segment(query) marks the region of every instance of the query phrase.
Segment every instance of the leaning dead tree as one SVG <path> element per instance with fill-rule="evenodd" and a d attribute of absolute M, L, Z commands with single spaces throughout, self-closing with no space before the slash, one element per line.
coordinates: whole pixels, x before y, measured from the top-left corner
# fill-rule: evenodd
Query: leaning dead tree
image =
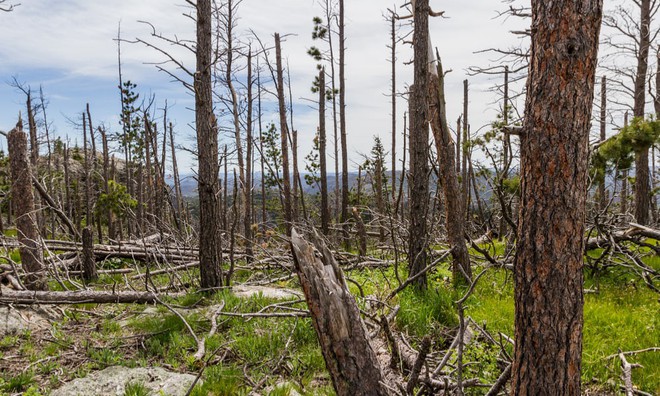
<path fill-rule="evenodd" d="M 465 239 L 465 229 L 462 203 L 456 169 L 456 164 L 454 144 L 449 131 L 446 115 L 444 92 L 444 76 L 441 66 L 437 67 L 433 61 L 433 53 L 428 31 L 428 16 L 438 16 L 443 14 L 431 11 L 427 0 L 421 1 L 412 1 L 415 21 L 416 25 L 419 19 L 424 26 L 418 39 L 423 40 L 424 48 L 415 48 L 416 63 L 418 55 L 427 61 L 421 64 L 427 75 L 425 79 L 428 83 L 424 86 L 431 91 L 427 94 L 428 118 L 433 134 L 439 159 L 440 179 L 445 196 L 446 225 L 449 241 L 452 251 L 453 265 L 452 270 L 455 283 L 464 278 L 469 283 L 471 276 L 470 261 Z"/>
<path fill-rule="evenodd" d="M 32 188 L 32 168 L 28 159 L 27 136 L 23 131 L 22 120 L 16 126 L 7 136 L 12 181 L 11 188 L 13 210 L 16 217 L 17 234 L 22 265 L 27 274 L 25 285 L 30 290 L 43 290 L 47 288 L 46 282 L 44 278 L 43 254 L 34 209 L 34 196 Z"/>
<path fill-rule="evenodd" d="M 315 247 L 304 239 L 292 228 L 291 243 L 296 267 L 312 318 L 312 322 L 317 333 L 322 352 L 336 392 L 339 396 L 358 395 L 390 395 L 384 384 L 380 367 L 361 321 L 359 309 L 347 286 L 341 270 L 327 247 L 320 239 L 314 241 Z"/>

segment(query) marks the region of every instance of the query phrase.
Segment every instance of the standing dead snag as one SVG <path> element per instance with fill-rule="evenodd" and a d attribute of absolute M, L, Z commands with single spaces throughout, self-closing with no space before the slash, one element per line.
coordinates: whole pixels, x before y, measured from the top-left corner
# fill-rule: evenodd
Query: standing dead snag
<path fill-rule="evenodd" d="M 16 224 L 18 240 L 20 245 L 19 249 L 22 265 L 27 274 L 25 282 L 26 287 L 31 290 L 46 290 L 46 283 L 44 279 L 43 252 L 40 244 L 34 207 L 34 196 L 32 188 L 32 181 L 31 166 L 28 160 L 27 137 L 22 128 L 22 120 L 17 125 L 7 136 L 11 175 L 12 180 L 11 189 L 13 210 L 16 216 Z"/>
<path fill-rule="evenodd" d="M 512 395 L 579 395 L 581 362 L 583 315 L 583 271 L 584 225 L 586 200 L 588 143 L 603 0 L 575 0 L 559 2 L 532 1 L 532 39 L 523 130 L 520 137 L 521 189 L 520 211 L 514 272 L 515 286 L 515 352 L 512 373 Z"/>
<path fill-rule="evenodd" d="M 81 265 L 83 273 L 83 279 L 86 281 L 90 281 L 95 280 L 98 278 L 96 266 L 93 242 L 93 234 L 92 230 L 90 226 L 83 228 L 82 235 L 82 246 Z"/>
<path fill-rule="evenodd" d="M 210 0 L 197 0 L 197 40 L 196 55 L 197 61 L 194 85 L 195 93 L 195 106 L 198 154 L 198 182 L 200 233 L 199 241 L 200 253 L 200 286 L 205 289 L 222 286 L 222 257 L 220 223 L 218 145 L 218 129 L 216 117 L 213 113 L 213 100 L 211 74 L 212 64 L 212 9 Z"/>
<path fill-rule="evenodd" d="M 313 325 L 317 333 L 322 352 L 336 392 L 339 396 L 350 395 L 389 395 L 387 389 L 383 384 L 383 378 L 378 362 L 369 342 L 361 320 L 358 307 L 346 284 L 342 273 L 326 245 L 315 237 L 314 246 L 303 239 L 293 228 L 291 241 L 295 264 L 312 318 Z"/>

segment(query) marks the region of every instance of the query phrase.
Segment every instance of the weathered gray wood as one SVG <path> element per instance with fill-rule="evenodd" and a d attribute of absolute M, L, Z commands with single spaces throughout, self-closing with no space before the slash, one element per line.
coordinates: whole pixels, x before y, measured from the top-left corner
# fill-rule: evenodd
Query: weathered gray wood
<path fill-rule="evenodd" d="M 22 123 L 20 120 L 16 127 L 7 136 L 9 156 L 10 156 L 12 206 L 16 215 L 17 238 L 19 243 L 19 249 L 22 265 L 28 275 L 25 282 L 27 288 L 33 290 L 44 290 L 47 286 L 43 274 L 43 252 L 39 240 L 34 203 L 34 196 L 32 188 L 32 175 L 31 165 L 28 159 L 27 137 L 22 128 Z"/>
<path fill-rule="evenodd" d="M 27 304 L 69 304 L 92 303 L 129 303 L 150 304 L 157 303 L 159 298 L 156 294 L 149 292 L 117 292 L 117 293 L 101 291 L 60 291 L 56 292 L 52 291 L 11 291 L 5 290 L 0 297 L 0 304 L 4 303 Z M 182 294 L 172 294 L 177 296 Z"/>
<path fill-rule="evenodd" d="M 303 239 L 293 228 L 291 241 L 295 264 L 312 318 L 312 322 L 317 334 L 323 355 L 336 392 L 339 396 L 380 395 L 389 395 L 388 389 L 383 385 L 383 375 L 362 323 L 359 310 L 354 298 L 349 291 L 341 271 L 328 248 L 318 237 L 314 236 L 314 246 Z"/>

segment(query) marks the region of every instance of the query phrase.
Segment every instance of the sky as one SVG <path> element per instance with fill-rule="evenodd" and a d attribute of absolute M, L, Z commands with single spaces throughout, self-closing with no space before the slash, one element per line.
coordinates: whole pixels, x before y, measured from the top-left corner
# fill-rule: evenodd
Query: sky
<path fill-rule="evenodd" d="M 79 120 L 86 103 L 90 104 L 94 125 L 104 124 L 111 133 L 120 131 L 119 119 L 120 107 L 117 64 L 117 34 L 119 23 L 124 40 L 139 38 L 150 40 L 151 27 L 139 21 L 148 21 L 154 25 L 157 32 L 169 37 L 194 39 L 194 22 L 182 14 L 190 12 L 183 0 L 23 0 L 13 12 L 0 14 L 0 130 L 9 130 L 15 125 L 19 111 L 24 112 L 25 95 L 9 84 L 14 78 L 37 91 L 41 86 L 48 104 L 47 115 L 52 134 L 82 145 Z M 516 45 L 520 41 L 508 31 L 525 29 L 518 20 L 497 18 L 497 11 L 505 8 L 500 1 L 455 0 L 431 3 L 436 11 L 444 11 L 445 18 L 430 18 L 431 41 L 441 55 L 445 70 L 452 69 L 446 78 L 448 120 L 456 120 L 462 111 L 463 80 L 468 78 L 470 87 L 469 113 L 472 132 L 488 126 L 499 110 L 497 96 L 489 90 L 497 82 L 494 76 L 468 76 L 467 67 L 495 64 L 496 56 L 477 52 L 489 48 L 505 48 Z M 389 24 L 383 16 L 390 7 L 405 16 L 406 11 L 397 4 L 375 0 L 346 0 L 346 70 L 347 130 L 350 168 L 356 169 L 373 145 L 373 136 L 380 136 L 388 152 L 391 140 L 391 124 L 389 42 Z M 304 169 L 304 157 L 311 150 L 318 119 L 310 87 L 316 73 L 316 63 L 306 52 L 315 42 L 311 39 L 312 17 L 323 15 L 317 0 L 243 0 L 238 9 L 237 36 L 243 43 L 254 42 L 253 31 L 266 46 L 273 46 L 273 32 L 286 35 L 282 50 L 289 68 L 294 109 L 294 126 L 298 130 L 300 167 Z M 142 97 L 155 96 L 157 108 L 163 108 L 167 99 L 169 119 L 175 122 L 176 142 L 187 149 L 194 145 L 193 112 L 194 102 L 188 91 L 153 65 L 165 59 L 158 52 L 141 44 L 121 43 L 123 79 L 135 82 Z M 397 67 L 397 92 L 404 93 L 412 79 L 412 51 L 409 44 L 399 44 Z M 193 157 L 181 149 L 179 161 L 183 173 L 190 173 L 195 166 Z M 265 121 L 277 121 L 273 96 L 265 95 Z M 194 69 L 194 57 L 185 51 L 167 47 L 189 68 Z M 397 116 L 400 143 L 406 102 L 399 98 Z M 221 137 L 221 144 L 233 144 L 229 135 Z M 400 161 L 403 145 L 397 144 L 397 156 Z M 410 26 L 403 26 L 400 33 L 409 32 Z M 5 149 L 6 143 L 2 138 L 0 148 Z"/>

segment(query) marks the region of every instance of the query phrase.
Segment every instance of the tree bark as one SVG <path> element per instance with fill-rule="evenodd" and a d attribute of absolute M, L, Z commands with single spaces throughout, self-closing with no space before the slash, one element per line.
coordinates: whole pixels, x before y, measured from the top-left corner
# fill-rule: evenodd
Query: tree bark
<path fill-rule="evenodd" d="M 286 228 L 286 235 L 290 235 L 291 232 L 292 220 L 291 183 L 290 183 L 288 143 L 288 128 L 286 118 L 286 112 L 284 92 L 283 71 L 282 66 L 280 37 L 279 33 L 275 33 L 277 80 L 277 92 L 278 96 L 281 136 L 282 165 L 283 177 L 283 187 L 284 217 Z"/>
<path fill-rule="evenodd" d="M 348 234 L 348 209 L 349 201 L 348 162 L 346 118 L 345 89 L 345 17 L 344 0 L 339 0 L 339 97 L 339 112 L 342 165 L 342 192 L 341 215 L 341 220 L 343 227 L 344 248 L 350 249 L 350 240 Z"/>
<path fill-rule="evenodd" d="M 434 73 L 430 73 L 430 82 L 429 89 L 432 90 L 430 108 L 430 120 L 439 159 L 440 180 L 445 197 L 446 228 L 451 249 L 453 262 L 452 266 L 453 280 L 455 284 L 462 283 L 469 283 L 472 276 L 469 255 L 465 239 L 465 230 L 463 208 L 455 162 L 455 149 L 451 137 L 447 121 L 444 88 L 444 72 L 438 59 L 438 70 Z"/>
<path fill-rule="evenodd" d="M 410 161 L 409 165 L 410 217 L 408 252 L 409 277 L 413 277 L 426 267 L 428 259 L 427 250 L 428 241 L 427 230 L 427 221 L 429 194 L 429 184 L 428 177 L 429 173 L 428 152 L 429 128 L 429 90 L 429 35 L 428 26 L 429 4 L 428 0 L 417 0 L 414 4 L 414 31 L 413 35 L 414 51 L 414 83 L 411 88 L 409 101 L 410 121 Z M 414 286 L 418 289 L 424 289 L 427 285 L 426 275 L 422 275 L 415 281 Z"/>
<path fill-rule="evenodd" d="M 304 240 L 296 231 L 292 230 L 292 248 L 296 267 L 309 309 L 312 315 L 312 322 L 318 338 L 325 361 L 336 392 L 339 396 L 388 395 L 388 390 L 383 384 L 383 376 L 374 352 L 369 343 L 357 304 L 349 291 L 342 273 L 326 245 L 316 237 L 314 241 L 315 247 Z"/>
<path fill-rule="evenodd" d="M 83 274 L 82 278 L 86 281 L 90 281 L 95 280 L 98 278 L 96 266 L 93 242 L 93 235 L 91 227 L 88 226 L 83 229 L 82 234 L 82 248 L 81 265 Z"/>
<path fill-rule="evenodd" d="M 599 121 L 600 127 L 600 143 L 604 142 L 606 138 L 606 120 L 607 98 L 607 79 L 605 75 L 601 79 L 601 87 L 600 110 L 600 117 Z M 607 205 L 606 189 L 605 185 L 606 181 L 606 177 L 603 177 L 603 179 L 599 185 L 599 191 L 598 189 L 599 199 L 599 207 L 600 211 L 604 211 L 606 209 Z"/>
<path fill-rule="evenodd" d="M 512 378 L 512 395 L 579 395 L 583 320 L 583 267 L 584 227 L 587 180 L 588 143 L 598 48 L 598 39 L 602 15 L 602 0 L 574 0 L 558 2 L 532 1 L 532 42 L 528 77 L 524 127 L 521 137 L 521 196 L 517 248 L 514 271 L 515 287 L 515 351 Z"/>
<path fill-rule="evenodd" d="M 395 204 L 396 200 L 396 135 L 397 131 L 396 124 L 396 107 L 396 45 L 397 41 L 396 32 L 396 16 L 393 12 L 390 17 L 391 29 L 391 40 L 390 44 L 391 56 L 391 113 L 391 161 L 391 194 L 392 204 Z M 396 213 L 397 209 L 395 207 L 394 212 Z"/>
<path fill-rule="evenodd" d="M 200 285 L 202 289 L 218 287 L 222 286 L 222 251 L 221 246 L 219 190 L 218 139 L 217 123 L 213 112 L 211 70 L 211 60 L 213 48 L 212 39 L 212 13 L 211 0 L 197 0 L 197 25 L 196 70 L 194 83 L 198 156 L 198 184 L 200 227 Z"/>
<path fill-rule="evenodd" d="M 638 36 L 639 49 L 637 53 L 637 67 L 635 76 L 634 93 L 634 106 L 633 113 L 634 117 L 644 117 L 646 86 L 646 82 L 648 67 L 648 61 L 650 45 L 651 0 L 642 0 L 638 2 L 640 10 L 639 38 Z M 647 225 L 649 221 L 650 195 L 648 153 L 648 147 L 640 150 L 635 153 L 635 216 L 636 222 L 643 225 Z"/>
<path fill-rule="evenodd" d="M 326 133 L 325 112 L 326 108 L 325 103 L 326 96 L 325 75 L 325 68 L 322 68 L 319 73 L 319 158 L 321 193 L 321 229 L 323 234 L 327 236 L 329 233 L 329 214 L 327 168 L 326 146 L 327 142 Z"/>
<path fill-rule="evenodd" d="M 27 275 L 25 285 L 29 290 L 45 290 L 47 286 L 44 274 L 43 253 L 38 232 L 34 205 L 35 199 L 32 188 L 32 171 L 28 156 L 27 136 L 22 130 L 22 122 L 19 122 L 18 126 L 8 133 L 7 137 L 10 160 L 10 168 L 12 181 L 11 186 L 12 204 L 16 219 L 17 236 L 20 245 L 19 249 L 22 265 Z"/>
<path fill-rule="evenodd" d="M 250 49 L 247 58 L 247 104 L 246 137 L 246 163 L 244 192 L 245 200 L 243 221 L 244 225 L 245 249 L 246 257 L 249 263 L 253 255 L 252 226 L 252 191 L 253 183 L 252 179 L 253 167 L 253 130 L 253 122 L 252 118 L 253 114 L 252 79 L 252 53 Z"/>

